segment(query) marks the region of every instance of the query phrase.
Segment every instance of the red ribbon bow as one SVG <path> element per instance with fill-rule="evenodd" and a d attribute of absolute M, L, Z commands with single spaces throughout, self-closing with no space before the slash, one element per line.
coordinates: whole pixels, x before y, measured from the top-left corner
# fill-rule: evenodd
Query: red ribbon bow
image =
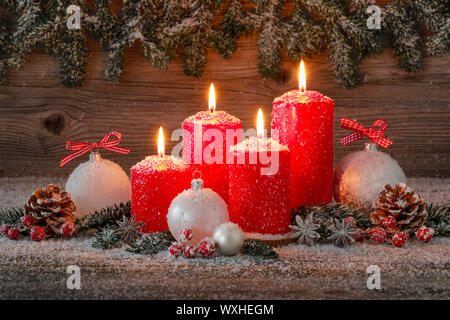
<path fill-rule="evenodd" d="M 120 142 L 122 137 L 121 132 L 113 131 L 102 138 L 99 142 L 93 143 L 89 143 L 73 141 L 70 140 L 66 142 L 66 150 L 77 151 L 63 158 L 60 163 L 60 167 L 62 167 L 72 160 L 79 157 L 84 154 L 92 150 L 92 149 L 101 148 L 122 154 L 128 154 L 131 150 L 117 146 Z M 109 140 L 113 135 L 118 139 L 114 140 Z"/>
<path fill-rule="evenodd" d="M 346 129 L 353 130 L 355 131 L 340 139 L 341 143 L 345 146 L 348 144 L 358 140 L 365 136 L 371 139 L 373 142 L 382 147 L 385 148 L 389 147 L 394 141 L 382 136 L 388 128 L 388 124 L 383 120 L 380 119 L 375 121 L 371 127 L 366 129 L 364 126 L 356 121 L 346 118 L 341 118 L 340 127 Z M 375 127 L 379 127 L 381 129 L 375 129 Z"/>

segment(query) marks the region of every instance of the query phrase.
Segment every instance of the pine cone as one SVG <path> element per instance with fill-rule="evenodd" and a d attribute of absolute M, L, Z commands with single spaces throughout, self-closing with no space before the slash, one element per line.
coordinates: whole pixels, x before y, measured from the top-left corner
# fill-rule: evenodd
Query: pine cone
<path fill-rule="evenodd" d="M 33 194 L 25 206 L 25 213 L 34 219 L 34 225 L 43 227 L 47 236 L 57 236 L 61 235 L 61 226 L 66 222 L 75 224 L 77 218 L 73 213 L 76 209 L 69 193 L 61 191 L 60 187 L 51 184 L 44 188 L 35 190 Z"/>
<path fill-rule="evenodd" d="M 417 195 L 404 184 L 400 183 L 395 185 L 395 189 L 389 185 L 385 185 L 383 191 L 381 191 L 378 198 L 374 202 L 373 207 L 377 210 L 371 213 L 371 220 L 376 225 L 380 225 L 387 216 L 393 216 L 398 224 L 391 228 L 385 229 L 390 236 L 399 231 L 405 231 L 412 234 L 425 224 L 427 216 L 426 207 L 421 196 Z"/>

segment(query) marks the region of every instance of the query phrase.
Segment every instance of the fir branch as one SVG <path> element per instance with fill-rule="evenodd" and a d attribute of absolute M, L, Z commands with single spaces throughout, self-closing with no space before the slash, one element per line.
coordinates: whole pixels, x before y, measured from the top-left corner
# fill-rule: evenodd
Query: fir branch
<path fill-rule="evenodd" d="M 415 16 L 418 21 L 426 26 L 433 34 L 427 39 L 426 46 L 428 53 L 435 56 L 440 56 L 449 51 L 450 45 L 450 19 L 448 3 L 446 4 L 439 0 L 415 0 L 410 3 Z"/>
<path fill-rule="evenodd" d="M 258 21 L 260 25 L 260 34 L 258 39 L 259 59 L 258 70 L 262 77 L 275 80 L 280 76 L 281 71 L 280 67 L 281 63 L 281 55 L 280 51 L 282 46 L 283 24 L 280 16 L 284 1 L 282 0 L 255 0 L 256 9 L 259 18 Z"/>
<path fill-rule="evenodd" d="M 217 32 L 215 37 L 213 38 L 214 42 L 214 46 L 217 52 L 225 58 L 229 58 L 233 55 L 237 48 L 236 40 L 240 38 L 242 34 L 250 32 L 251 28 L 249 20 L 243 10 L 240 0 L 233 0 L 228 7 L 223 20 L 221 24 L 221 32 Z"/>
<path fill-rule="evenodd" d="M 429 204 L 426 208 L 428 215 L 426 220 L 425 225 L 434 229 L 437 235 L 448 237 L 450 237 L 450 206 L 443 206 L 439 205 Z"/>
<path fill-rule="evenodd" d="M 9 209 L 4 209 L 0 210 L 0 225 L 6 224 L 9 225 L 20 225 L 21 221 L 19 220 L 25 215 L 25 211 L 24 208 L 7 208 Z"/>
<path fill-rule="evenodd" d="M 82 218 L 77 220 L 77 226 L 81 232 L 87 231 L 87 230 L 95 228 L 99 229 L 105 227 L 109 225 L 115 225 L 117 221 L 121 220 L 124 216 L 127 217 L 131 217 L 131 203 L 130 201 L 126 203 L 123 203 L 105 208 L 90 215 L 85 216 Z"/>
<path fill-rule="evenodd" d="M 172 236 L 168 231 L 156 232 L 158 233 L 147 234 L 138 239 L 127 248 L 126 251 L 131 252 L 136 254 L 153 255 L 168 249 L 175 240 Z"/>
<path fill-rule="evenodd" d="M 243 254 L 252 256 L 264 259 L 278 259 L 279 257 L 277 253 L 266 243 L 260 240 L 254 239 L 248 239 L 244 241 L 244 242 L 242 250 L 241 250 Z"/>
<path fill-rule="evenodd" d="M 195 0 L 191 1 L 177 0 L 162 1 L 134 0 L 123 1 L 118 15 L 112 14 L 112 0 L 94 0 L 95 11 L 85 6 L 86 0 L 54 0 L 46 1 L 24 0 L 0 0 L 0 6 L 17 16 L 17 30 L 10 36 L 0 22 L 0 83 L 7 83 L 7 68 L 21 69 L 30 51 L 39 47 L 60 60 L 61 80 L 68 87 L 81 85 L 85 77 L 88 53 L 84 31 L 67 29 L 66 22 L 67 17 L 66 10 L 69 5 L 76 4 L 82 7 L 82 26 L 98 41 L 105 52 L 105 78 L 118 82 L 123 76 L 126 53 L 129 47 L 140 46 L 146 58 L 154 66 L 166 71 L 169 63 L 178 56 L 182 58 L 184 73 L 196 77 L 201 77 L 207 61 L 207 49 L 212 47 L 226 59 L 237 50 L 236 40 L 244 34 L 258 31 L 259 71 L 264 78 L 278 79 L 280 74 L 281 52 L 284 47 L 290 60 L 294 62 L 305 56 L 320 54 L 327 49 L 335 77 L 340 86 L 350 88 L 359 83 L 358 65 L 363 57 L 373 52 L 382 52 L 387 41 L 393 49 L 394 56 L 399 56 L 399 65 L 409 73 L 420 69 L 423 42 L 429 54 L 438 56 L 450 51 L 450 19 L 447 1 L 437 0 L 393 0 L 382 10 L 382 30 L 368 30 L 366 9 L 374 0 L 306 0 L 298 3 L 291 16 L 282 14 L 285 0 L 253 0 L 253 8 L 244 11 L 240 0 Z M 219 26 L 215 25 L 214 17 L 219 12 L 226 12 Z M 427 32 L 419 33 L 419 25 L 424 25 Z M 0 19 L 4 20 L 1 10 Z"/>
<path fill-rule="evenodd" d="M 324 25 L 321 23 L 315 23 L 308 11 L 301 6 L 297 6 L 293 13 L 292 20 L 285 24 L 284 35 L 284 44 L 286 48 L 289 59 L 293 62 L 299 61 L 302 57 L 306 56 L 319 55 L 324 49 L 326 45 L 326 38 L 324 30 Z"/>
<path fill-rule="evenodd" d="M 367 37 L 360 34 L 358 32 L 363 33 L 346 15 L 344 4 L 342 1 L 330 0 L 310 0 L 305 3 L 306 7 L 309 11 L 322 18 L 326 35 L 329 52 L 329 59 L 331 60 L 334 77 L 340 86 L 348 89 L 356 86 L 360 81 L 357 66 L 363 53 L 358 56 L 355 43 L 359 44 L 363 38 Z"/>
<path fill-rule="evenodd" d="M 0 85 L 2 84 L 6 84 L 8 80 L 8 76 L 7 67 L 8 69 L 7 61 L 9 54 L 11 43 L 10 45 L 11 40 L 7 30 L 6 21 L 5 17 L 0 16 Z"/>
<path fill-rule="evenodd" d="M 99 230 L 95 235 L 95 239 L 92 245 L 92 247 L 105 250 L 107 249 L 111 249 L 120 247 L 123 243 L 120 238 L 120 235 L 116 233 L 114 228 L 106 228 Z"/>
<path fill-rule="evenodd" d="M 386 24 L 383 29 L 385 32 L 390 42 L 393 49 L 394 55 L 400 57 L 399 64 L 406 72 L 416 72 L 420 67 L 422 58 L 422 54 L 420 44 L 420 37 L 417 25 L 412 16 L 412 10 L 409 4 L 406 0 L 395 0 L 386 6 L 383 17 L 386 16 L 383 20 Z"/>

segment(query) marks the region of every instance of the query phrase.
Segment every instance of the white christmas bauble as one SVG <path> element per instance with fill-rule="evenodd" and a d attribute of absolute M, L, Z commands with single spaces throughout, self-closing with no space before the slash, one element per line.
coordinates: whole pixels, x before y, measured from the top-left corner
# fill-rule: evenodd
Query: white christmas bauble
<path fill-rule="evenodd" d="M 244 235 L 242 231 L 239 226 L 233 223 L 229 222 L 218 226 L 213 234 L 213 238 L 217 245 L 219 250 L 220 254 L 229 256 L 237 254 L 241 249 L 243 245 L 244 241 Z"/>
<path fill-rule="evenodd" d="M 180 239 L 180 231 L 184 229 L 192 229 L 193 237 L 189 242 L 190 245 L 197 245 L 203 238 L 212 237 L 216 227 L 228 221 L 229 217 L 227 206 L 224 200 L 215 192 L 208 188 L 203 188 L 203 180 L 199 179 L 194 179 L 191 184 L 192 188 L 184 191 L 176 196 L 173 200 L 169 208 L 167 216 L 167 220 L 170 232 L 178 242 Z"/>
<path fill-rule="evenodd" d="M 109 160 L 102 158 L 99 153 L 91 153 L 89 161 L 82 163 L 71 173 L 66 184 L 66 191 L 70 193 L 76 207 L 76 216 L 81 217 L 91 214 L 100 209 L 116 204 L 129 201 L 131 197 L 131 186 L 129 178 L 123 169 L 117 164 Z"/>
<path fill-rule="evenodd" d="M 333 186 L 334 201 L 360 207 L 371 208 L 373 202 L 386 184 L 394 185 L 401 182 L 406 183 L 407 179 L 402 169 L 396 160 L 384 152 L 378 151 L 376 145 L 372 143 L 367 143 L 365 150 L 357 152 L 351 153 L 342 159 L 335 170 Z"/>

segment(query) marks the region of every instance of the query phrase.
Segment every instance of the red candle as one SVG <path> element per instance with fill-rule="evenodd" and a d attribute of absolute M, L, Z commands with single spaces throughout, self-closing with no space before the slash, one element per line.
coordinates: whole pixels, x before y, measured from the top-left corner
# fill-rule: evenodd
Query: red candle
<path fill-rule="evenodd" d="M 290 216 L 290 153 L 288 148 L 272 139 L 263 138 L 260 129 L 262 125 L 262 114 L 260 109 L 259 115 L 258 138 L 253 137 L 242 142 L 231 148 L 236 163 L 229 167 L 229 184 L 230 188 L 229 209 L 230 221 L 238 224 L 244 232 L 275 235 L 280 234 L 285 234 L 289 232 Z"/>
<path fill-rule="evenodd" d="M 306 90 L 306 85 L 303 61 L 300 68 L 300 79 L 299 90 L 292 90 L 274 99 L 272 114 L 272 128 L 279 131 L 279 142 L 288 146 L 291 153 L 291 207 L 294 208 L 306 204 L 318 204 L 331 202 L 332 198 L 333 163 L 333 116 L 334 100 L 314 91 Z"/>
<path fill-rule="evenodd" d="M 215 102 L 214 87 L 211 83 L 209 101 L 209 111 L 203 111 L 196 114 L 185 119 L 182 124 L 183 132 L 183 158 L 193 169 L 202 172 L 202 178 L 205 182 L 205 187 L 210 188 L 219 194 L 228 205 L 228 168 L 226 159 L 230 157 L 230 153 L 227 157 L 227 149 L 241 141 L 241 121 L 237 118 L 223 111 L 215 111 Z"/>
<path fill-rule="evenodd" d="M 158 139 L 158 155 L 149 156 L 131 168 L 132 200 L 132 212 L 136 217 L 136 221 L 146 223 L 141 232 L 149 233 L 158 232 L 168 230 L 167 217 L 168 209 L 173 199 L 182 191 L 189 188 L 191 179 L 189 167 L 184 161 L 175 157 L 164 155 L 164 147 L 162 130 L 161 126 Z"/>

